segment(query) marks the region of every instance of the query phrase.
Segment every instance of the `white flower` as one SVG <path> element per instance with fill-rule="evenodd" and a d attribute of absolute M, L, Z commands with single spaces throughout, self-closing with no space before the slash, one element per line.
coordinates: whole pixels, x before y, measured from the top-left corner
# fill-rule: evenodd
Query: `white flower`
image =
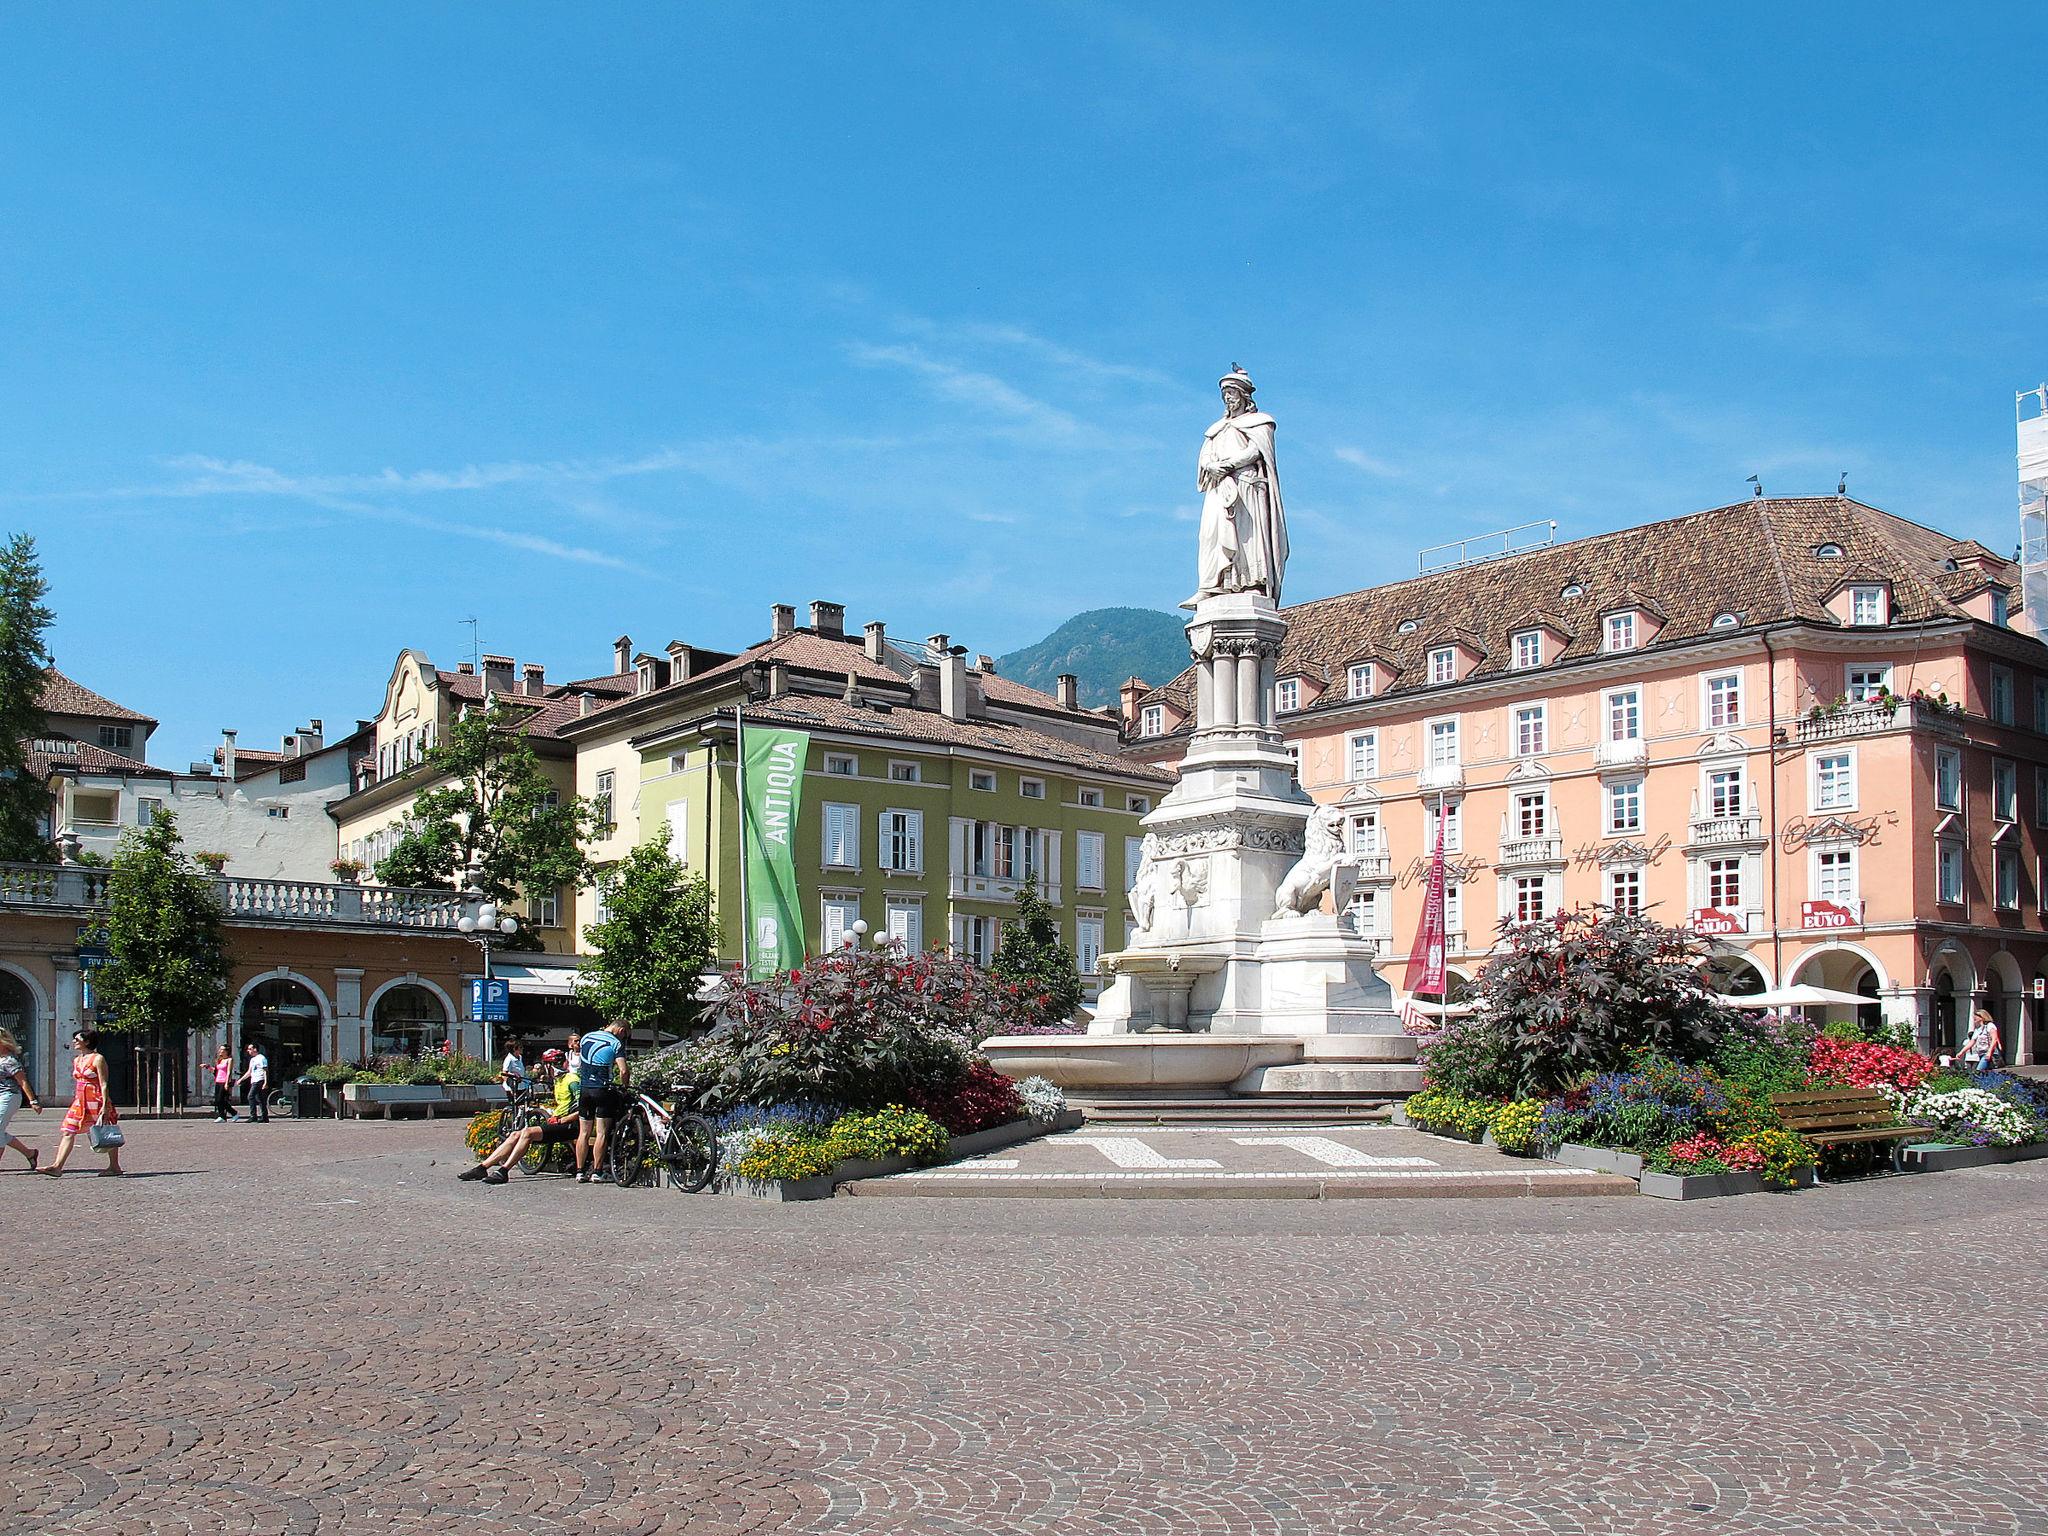
<path fill-rule="evenodd" d="M 1019 1080 L 1017 1088 L 1024 1107 L 1032 1119 L 1049 1122 L 1057 1118 L 1066 1109 L 1066 1101 L 1062 1090 L 1048 1079 L 1036 1076 Z"/>

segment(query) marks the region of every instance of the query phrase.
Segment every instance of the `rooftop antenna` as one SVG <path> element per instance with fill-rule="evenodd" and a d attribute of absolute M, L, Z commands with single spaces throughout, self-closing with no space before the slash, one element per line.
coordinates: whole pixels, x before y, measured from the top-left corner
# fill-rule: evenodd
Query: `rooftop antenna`
<path fill-rule="evenodd" d="M 479 621 L 474 615 L 458 621 L 472 628 L 472 664 L 475 671 L 481 674 L 480 655 Z"/>
<path fill-rule="evenodd" d="M 1839 496 L 1846 495 L 1846 485 L 1847 473 L 1845 469 L 1840 475 L 1836 494 Z"/>
<path fill-rule="evenodd" d="M 1753 493 L 1756 498 L 1762 498 L 1765 493 L 1759 476 L 1753 474 L 1746 479 L 1755 488 Z"/>

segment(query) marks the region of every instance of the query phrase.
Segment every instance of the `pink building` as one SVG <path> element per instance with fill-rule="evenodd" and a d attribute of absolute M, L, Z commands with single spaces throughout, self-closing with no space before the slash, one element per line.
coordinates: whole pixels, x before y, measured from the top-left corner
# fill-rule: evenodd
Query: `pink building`
<path fill-rule="evenodd" d="M 1973 998 L 1993 1007 L 2018 1060 L 2048 1053 L 2048 869 L 2048 646 L 2007 624 L 2018 568 L 1979 545 L 1838 496 L 1753 501 L 1294 606 L 1275 681 L 1277 715 L 1311 796 L 1344 807 L 1364 882 L 1352 912 L 1398 979 L 1415 929 L 1438 816 L 1453 877 L 1448 913 L 1454 973 L 1469 981 L 1507 923 L 1597 901 L 1712 932 L 1724 948 L 1714 967 L 1723 990 L 1748 992 L 1799 981 L 1862 994 L 1937 1050 L 1951 1044 Z M 1165 764 L 1178 760 L 1192 719 L 1191 672 L 1162 688 L 1124 693 L 1131 753 Z"/>

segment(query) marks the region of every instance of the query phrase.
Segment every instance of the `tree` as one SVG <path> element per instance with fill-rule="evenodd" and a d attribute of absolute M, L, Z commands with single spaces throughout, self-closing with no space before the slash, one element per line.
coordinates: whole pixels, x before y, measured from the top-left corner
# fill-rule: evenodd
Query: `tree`
<path fill-rule="evenodd" d="M 486 898 L 502 904 L 523 893 L 542 896 L 582 882 L 589 868 L 581 844 L 595 829 L 596 811 L 582 796 L 560 800 L 529 742 L 516 731 L 524 715 L 501 706 L 458 716 L 444 740 L 428 752 L 426 762 L 447 782 L 420 794 L 413 803 L 408 829 L 374 873 L 385 884 L 452 890 L 461 887 L 473 867 Z"/>
<path fill-rule="evenodd" d="M 16 533 L 0 549 L 0 860 L 45 861 L 53 855 L 44 827 L 51 806 L 48 786 L 31 771 L 26 758 L 30 743 L 47 732 L 40 699 L 51 659 L 43 637 L 54 616 L 44 600 L 48 592 L 32 536 Z"/>
<path fill-rule="evenodd" d="M 136 1035 L 147 1033 L 154 1046 L 216 1023 L 232 1003 L 231 970 L 223 910 L 212 882 L 183 850 L 174 815 L 161 811 L 148 826 L 124 832 L 107 876 L 109 962 L 92 973 L 94 990 L 107 1031 Z"/>
<path fill-rule="evenodd" d="M 1041 1015 L 1039 1024 L 1052 1024 L 1070 1018 L 1081 1001 L 1084 992 L 1074 956 L 1061 941 L 1056 920 L 1031 880 L 1018 889 L 1016 915 L 1004 924 L 997 952 L 989 969 L 992 976 L 1025 989 Z"/>
<path fill-rule="evenodd" d="M 703 972 L 715 967 L 715 933 L 710 885 L 702 875 L 692 876 L 656 841 L 636 846 L 606 877 L 608 916 L 583 930 L 588 953 L 577 982 L 576 998 L 607 1018 L 623 1018 L 634 1027 L 679 1035 L 700 1021 L 705 1011 L 697 995 Z"/>

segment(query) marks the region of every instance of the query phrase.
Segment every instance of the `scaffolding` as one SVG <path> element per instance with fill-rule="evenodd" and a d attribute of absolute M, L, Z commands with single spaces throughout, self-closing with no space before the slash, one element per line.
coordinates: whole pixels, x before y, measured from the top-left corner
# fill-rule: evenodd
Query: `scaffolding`
<path fill-rule="evenodd" d="M 2048 383 L 2016 394 L 2016 423 L 2022 575 L 2022 610 L 2029 628 L 2037 634 L 2048 635 Z"/>

